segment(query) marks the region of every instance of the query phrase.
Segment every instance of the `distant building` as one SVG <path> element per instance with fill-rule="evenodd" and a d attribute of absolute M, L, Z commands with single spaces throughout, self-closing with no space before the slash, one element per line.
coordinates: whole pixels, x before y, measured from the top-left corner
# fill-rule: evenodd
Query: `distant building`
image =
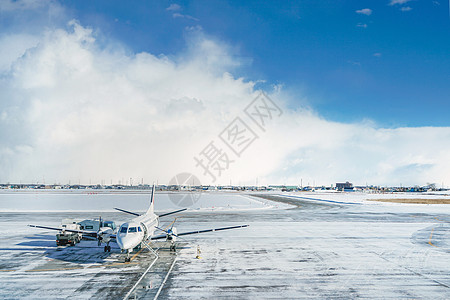
<path fill-rule="evenodd" d="M 353 190 L 353 184 L 347 181 L 348 182 L 342 183 L 336 183 L 336 189 L 339 190 L 343 190 L 341 191 L 348 190 Z"/>

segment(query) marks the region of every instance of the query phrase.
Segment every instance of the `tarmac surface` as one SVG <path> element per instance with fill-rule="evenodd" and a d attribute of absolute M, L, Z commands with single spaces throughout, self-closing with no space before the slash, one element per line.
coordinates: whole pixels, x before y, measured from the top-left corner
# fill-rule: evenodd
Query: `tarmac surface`
<path fill-rule="evenodd" d="M 112 253 L 104 253 L 95 241 L 83 241 L 73 247 L 56 247 L 54 233 L 44 230 L 28 228 L 26 224 L 55 225 L 63 218 L 97 218 L 99 213 L 46 213 L 42 212 L 24 213 L 0 213 L 0 299 L 122 299 L 127 296 L 131 299 L 199 299 L 274 299 L 287 298 L 346 299 L 350 298 L 399 299 L 450 299 L 450 209 L 429 210 L 420 208 L 405 210 L 398 206 L 373 206 L 318 202 L 305 199 L 275 195 L 263 195 L 261 200 L 292 205 L 288 208 L 276 208 L 241 211 L 198 211 L 182 214 L 177 221 L 178 232 L 243 224 L 250 224 L 248 228 L 191 236 L 182 241 L 176 254 L 167 250 L 167 243 L 157 243 L 153 246 L 159 249 L 157 258 L 147 250 L 136 251 L 130 263 L 124 263 L 123 255 L 113 243 Z M 102 213 L 102 218 L 117 220 L 124 216 L 117 213 Z M 198 245 L 201 250 L 201 259 L 196 259 Z"/>

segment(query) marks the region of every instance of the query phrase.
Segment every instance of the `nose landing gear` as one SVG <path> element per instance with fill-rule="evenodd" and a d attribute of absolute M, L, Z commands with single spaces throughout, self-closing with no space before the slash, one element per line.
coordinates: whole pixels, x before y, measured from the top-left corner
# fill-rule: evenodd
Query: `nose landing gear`
<path fill-rule="evenodd" d="M 130 251 L 127 251 L 127 254 L 125 260 L 126 263 L 131 261 L 130 256 Z"/>

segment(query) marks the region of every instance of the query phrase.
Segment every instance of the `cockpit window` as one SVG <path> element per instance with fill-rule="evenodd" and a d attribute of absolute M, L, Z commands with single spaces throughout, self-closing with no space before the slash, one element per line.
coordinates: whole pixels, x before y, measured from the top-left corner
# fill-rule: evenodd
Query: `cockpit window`
<path fill-rule="evenodd" d="M 138 226 L 138 231 L 141 232 L 142 231 L 140 226 L 139 228 Z"/>
<path fill-rule="evenodd" d="M 137 232 L 137 228 L 135 227 L 131 227 L 128 229 L 128 233 L 132 233 Z"/>
<path fill-rule="evenodd" d="M 120 229 L 120 233 L 126 233 L 128 228 L 126 227 L 128 226 L 122 226 Z"/>

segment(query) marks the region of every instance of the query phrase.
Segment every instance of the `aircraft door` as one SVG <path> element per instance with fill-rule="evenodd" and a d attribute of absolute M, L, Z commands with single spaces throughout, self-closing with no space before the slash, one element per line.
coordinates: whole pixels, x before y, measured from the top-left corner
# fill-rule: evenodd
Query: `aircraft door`
<path fill-rule="evenodd" d="M 148 230 L 144 223 L 140 223 L 140 225 L 142 228 L 144 232 L 144 237 L 147 238 L 148 236 Z"/>

